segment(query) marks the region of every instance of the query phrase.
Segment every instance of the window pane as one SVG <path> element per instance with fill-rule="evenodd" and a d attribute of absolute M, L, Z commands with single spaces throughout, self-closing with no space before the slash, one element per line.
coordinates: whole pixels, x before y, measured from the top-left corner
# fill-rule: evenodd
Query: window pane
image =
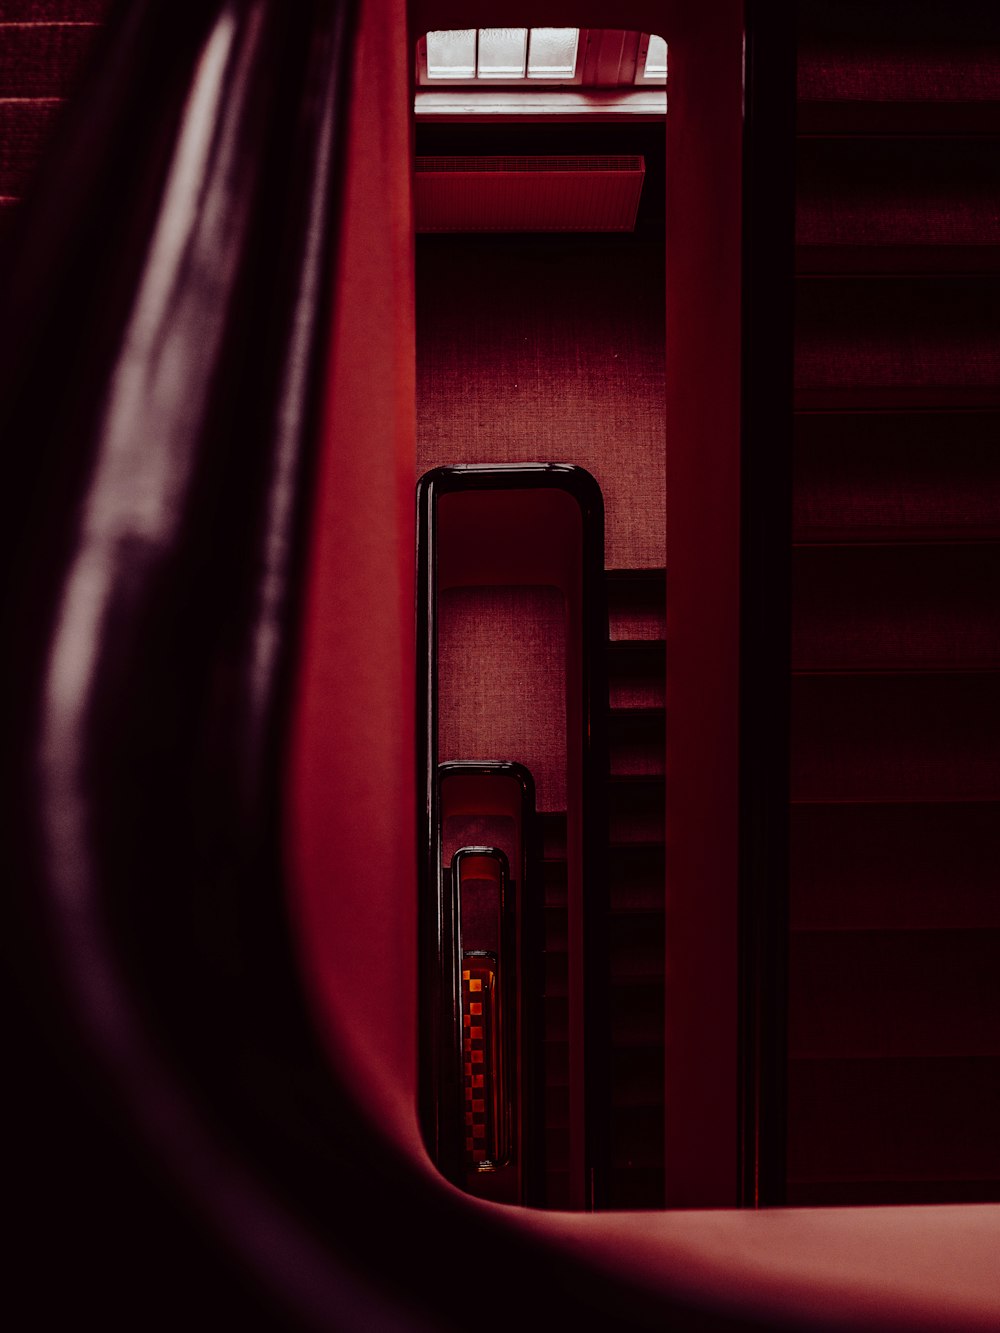
<path fill-rule="evenodd" d="M 656 78 L 665 80 L 667 73 L 667 44 L 665 39 L 654 34 L 650 36 L 644 71 L 644 77 L 648 79 Z"/>
<path fill-rule="evenodd" d="M 525 58 L 527 39 L 527 28 L 486 28 L 479 30 L 479 49 L 478 72 L 480 78 L 522 78 L 525 73 Z"/>
<path fill-rule="evenodd" d="M 476 29 L 464 30 L 428 31 L 426 41 L 428 79 L 464 79 L 476 77 Z"/>
<path fill-rule="evenodd" d="M 528 78 L 571 78 L 575 75 L 579 30 L 575 28 L 543 28 L 531 28 L 528 67 Z"/>

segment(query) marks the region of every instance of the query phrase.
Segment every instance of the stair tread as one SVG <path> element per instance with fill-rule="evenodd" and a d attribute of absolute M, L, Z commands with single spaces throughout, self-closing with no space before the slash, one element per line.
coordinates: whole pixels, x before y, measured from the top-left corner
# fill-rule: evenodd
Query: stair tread
<path fill-rule="evenodd" d="M 663 641 L 665 637 L 665 571 L 661 569 L 649 570 L 606 570 L 606 585 L 609 627 L 609 641 L 630 643 Z"/>
<path fill-rule="evenodd" d="M 608 693 L 609 707 L 615 712 L 637 709 L 661 709 L 665 702 L 665 642 L 661 639 L 609 641 L 607 658 L 608 668 Z"/>
<path fill-rule="evenodd" d="M 63 100 L 59 98 L 5 100 L 0 97 L 0 194 L 11 197 L 20 197 L 34 174 L 45 144 L 62 109 Z"/>
<path fill-rule="evenodd" d="M 111 0 L 5 0 L 3 11 L 3 25 L 63 22 L 102 22 L 110 9 Z"/>
<path fill-rule="evenodd" d="M 857 1176 L 906 1178 L 918 1173 L 933 1177 L 996 1178 L 1000 1171 L 1000 1138 L 994 1130 L 1000 1119 L 1000 1060 L 992 1057 L 912 1058 L 889 1059 L 792 1060 L 789 1064 L 789 1137 L 788 1166 L 790 1178 L 831 1178 Z"/>
<path fill-rule="evenodd" d="M 797 88 L 800 131 L 821 127 L 874 131 L 956 128 L 966 124 L 973 130 L 991 122 L 1000 96 L 1000 37 L 995 10 L 986 4 L 955 0 L 951 4 L 869 5 L 862 0 L 802 0 L 798 8 Z"/>
<path fill-rule="evenodd" d="M 980 4 L 873 6 L 865 0 L 802 0 L 798 8 L 797 283 L 791 849 L 787 1198 L 794 1205 L 975 1201 L 1000 1198 L 1000 983 L 1000 928 L 995 849 L 1000 823 L 1000 633 L 992 608 L 1000 603 L 1000 552 L 986 544 L 1000 536 L 1000 357 L 995 312 L 1000 291 L 1000 143 L 1000 10 Z"/>
<path fill-rule="evenodd" d="M 792 678 L 792 721 L 791 788 L 793 801 L 988 801 L 1000 798 L 1000 680 L 994 672 L 914 674 L 856 673 L 798 675 Z"/>
<path fill-rule="evenodd" d="M 643 666 L 658 665 L 665 655 L 665 640 L 655 640 L 639 639 L 633 640 L 619 639 L 608 643 L 609 657 L 609 664 L 620 669 L 623 661 L 631 654 L 635 654 Z"/>
<path fill-rule="evenodd" d="M 5 22 L 0 29 L 0 97 L 42 97 L 65 96 L 75 85 L 101 24 L 99 18 L 90 17 L 83 19 L 73 18 L 42 22 Z"/>
<path fill-rule="evenodd" d="M 613 710 L 608 720 L 610 765 L 612 778 L 663 775 L 665 767 L 665 714 L 662 708 Z"/>
<path fill-rule="evenodd" d="M 797 61 L 797 91 L 800 104 L 856 103 L 865 106 L 931 106 L 946 111 L 954 102 L 987 106 L 1000 100 L 1000 36 L 995 15 L 985 6 L 910 6 L 904 16 L 892 6 L 879 7 L 843 0 L 832 6 L 806 3 L 799 10 L 799 39 Z"/>
<path fill-rule="evenodd" d="M 995 314 L 1000 296 L 1000 276 L 959 274 L 913 277 L 802 276 L 798 279 L 795 390 L 797 407 L 886 408 L 906 406 L 997 406 L 1000 402 L 1000 347 L 996 338 Z"/>
<path fill-rule="evenodd" d="M 791 875 L 790 916 L 792 929 L 891 928 L 905 924 L 910 928 L 1000 926 L 1000 896 L 997 892 L 996 848 L 1000 845 L 1000 803 L 903 804 L 875 806 L 846 804 L 793 807 L 790 826 Z"/>
<path fill-rule="evenodd" d="M 932 1204 L 968 1204 L 1000 1202 L 1000 1179 L 985 1180 L 972 1174 L 939 1180 L 928 1177 L 908 1176 L 888 1179 L 848 1177 L 827 1181 L 821 1178 L 806 1180 L 790 1179 L 787 1188 L 787 1204 L 792 1207 L 849 1205 L 860 1206 Z"/>
<path fill-rule="evenodd" d="M 794 479 L 794 535 L 796 542 L 962 538 L 979 539 L 1000 533 L 1000 413 L 958 412 L 808 413 L 797 416 Z"/>
<path fill-rule="evenodd" d="M 1000 186 L 1000 142 L 981 136 L 967 138 L 906 136 L 851 138 L 832 136 L 798 143 L 796 177 L 796 243 L 806 255 L 855 249 L 867 256 L 894 249 L 920 254 L 921 249 L 968 249 L 973 263 L 979 250 L 1000 246 L 1000 222 L 995 204 Z M 934 264 L 933 254 L 925 262 Z"/>
<path fill-rule="evenodd" d="M 991 930 L 798 932 L 791 937 L 789 955 L 789 1055 L 795 1059 L 946 1055 L 1000 1056 L 1000 929 Z"/>
<path fill-rule="evenodd" d="M 959 545 L 808 546 L 796 550 L 793 557 L 792 663 L 795 670 L 851 669 L 990 670 L 1000 667 L 1000 620 L 995 611 L 1000 602 L 1000 543 L 970 543 Z"/>
<path fill-rule="evenodd" d="M 642 847 L 652 850 L 662 846 L 665 830 L 665 790 L 663 777 L 646 775 L 638 777 L 613 775 L 609 787 L 609 840 L 612 847 Z"/>

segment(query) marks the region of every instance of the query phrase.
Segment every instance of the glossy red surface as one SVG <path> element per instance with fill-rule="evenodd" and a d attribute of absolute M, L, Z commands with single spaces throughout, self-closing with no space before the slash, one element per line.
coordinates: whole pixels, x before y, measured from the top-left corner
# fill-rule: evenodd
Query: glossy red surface
<path fill-rule="evenodd" d="M 417 10 L 409 33 L 395 0 L 368 0 L 359 39 L 332 347 L 289 778 L 287 851 L 298 939 L 330 1065 L 312 1059 L 309 1023 L 286 1001 L 282 917 L 259 916 L 258 822 L 233 816 L 196 877 L 184 856 L 242 800 L 258 775 L 251 762 L 230 769 L 221 797 L 214 764 L 248 754 L 223 728 L 197 733 L 197 720 L 232 698 L 237 671 L 218 628 L 232 588 L 205 597 L 205 541 L 124 542 L 130 503 L 160 496 L 169 519 L 202 436 L 185 427 L 220 307 L 181 267 L 171 318 L 197 315 L 153 414 L 144 399 L 118 435 L 97 432 L 87 359 L 122 312 L 109 295 L 53 268 L 62 212 L 52 206 L 36 251 L 12 283 L 18 335 L 5 366 L 4 411 L 26 384 L 30 413 L 12 416 L 20 460 L 69 461 L 64 492 L 16 489 L 8 512 L 28 506 L 33 602 L 12 633 L 15 815 L 7 832 L 17 874 L 11 910 L 19 1031 L 39 1036 L 10 1095 L 22 1110 L 10 1155 L 32 1180 L 15 1227 L 36 1243 L 32 1308 L 102 1316 L 114 1298 L 121 1327 L 190 1311 L 225 1324 L 398 1329 L 461 1326 L 471 1305 L 470 1256 L 487 1252 L 506 1277 L 479 1309 L 483 1327 L 512 1327 L 540 1290 L 559 1292 L 559 1316 L 580 1328 L 598 1319 L 624 1327 L 987 1330 L 1000 1324 L 998 1206 L 572 1215 L 504 1209 L 459 1195 L 430 1170 L 416 1131 L 413 1027 L 387 1021 L 374 978 L 392 977 L 395 1012 L 415 1007 L 412 702 L 412 325 L 407 188 L 407 43 L 424 27 L 538 19 L 537 11 L 449 3 Z M 669 823 L 672 908 L 671 985 L 692 984 L 699 1003 L 670 1013 L 668 1094 L 685 1093 L 668 1128 L 668 1162 L 681 1191 L 721 1197 L 732 1177 L 728 1115 L 712 1099 L 729 1091 L 735 998 L 719 973 L 731 958 L 733 847 L 735 403 L 732 216 L 734 177 L 714 182 L 716 166 L 737 167 L 737 84 L 727 78 L 719 100 L 698 104 L 698 75 L 711 82 L 711 51 L 733 72 L 739 17 L 733 6 L 633 5 L 622 20 L 669 36 L 678 83 L 671 172 L 691 189 L 670 225 L 691 244 L 691 267 L 670 274 L 671 365 L 683 365 L 669 419 L 691 432 L 674 468 L 678 573 L 668 706 L 689 710 L 669 750 L 678 800 Z M 86 551 L 66 513 L 98 497 L 97 513 L 122 520 L 98 565 L 109 608 L 92 640 L 68 633 L 60 579 Z M 215 935 L 205 904 L 228 920 L 272 928 L 248 978 L 239 933 Z M 601 7 L 558 2 L 545 12 L 548 22 L 602 22 Z M 69 686 L 50 711 L 36 708 L 38 680 Z M 231 492 L 200 512 L 197 531 L 210 533 Z M 51 276 L 40 306 L 24 302 L 22 283 Z M 38 551 L 35 514 L 66 536 Z M 67 161 L 64 204 L 89 198 Z M 220 656 L 193 664 L 177 645 L 214 645 Z M 159 458 L 165 491 L 133 484 Z M 146 72 L 163 68 L 170 43 L 144 50 Z M 96 264 L 101 201 L 83 233 Z M 136 550 L 173 571 L 150 584 Z M 80 440 L 106 466 L 82 478 Z M 706 532 L 720 538 L 715 560 L 695 562 Z M 108 466 L 115 439 L 139 471 Z M 720 475 L 696 474 L 696 443 Z M 197 236 L 207 220 L 194 201 L 186 215 Z M 233 115 L 244 85 L 238 77 L 223 103 Z M 171 127 L 186 123 L 179 104 L 165 98 Z M 65 407 L 51 391 L 53 364 L 60 367 Z M 242 743 L 246 715 L 223 713 Z M 66 597 L 67 616 L 98 604 Z M 155 171 L 142 203 L 159 196 Z"/>
<path fill-rule="evenodd" d="M 669 439 L 668 510 L 672 597 L 668 617 L 668 709 L 676 720 L 667 754 L 674 795 L 668 814 L 669 934 L 668 1091 L 674 1099 L 667 1139 L 672 1202 L 726 1204 L 735 1186 L 735 965 L 735 785 L 739 331 L 740 12 L 737 5 L 706 8 L 631 6 L 619 21 L 666 33 L 671 44 L 671 128 L 667 152 L 675 203 L 668 213 L 668 246 L 686 259 L 668 268 Z M 815 1320 L 850 1326 L 987 1327 L 997 1311 L 990 1269 L 997 1224 L 996 1209 L 908 1210 L 754 1214 L 723 1212 L 626 1216 L 505 1215 L 504 1224 L 652 1291 L 666 1304 L 692 1297 L 722 1320 L 732 1317 L 808 1325 Z M 537 19 L 537 14 L 508 7 L 441 5 L 413 7 L 410 30 Z M 349 990 L 354 969 L 324 981 L 326 1019 L 335 1029 L 363 1016 Z M 366 709 L 373 682 L 350 671 L 338 685 L 344 713 Z M 387 1088 L 384 1070 L 375 1072 L 383 1123 L 405 1115 L 406 1089 Z M 551 23 L 601 22 L 599 7 L 554 4 L 545 16 Z M 361 1043 L 350 1037 L 351 1067 L 361 1076 L 372 1068 Z M 380 785 L 385 794 L 397 789 L 390 749 L 379 748 L 385 768 Z M 394 663 L 376 654 L 377 692 L 396 676 Z M 354 341 L 358 350 L 374 332 L 360 307 Z M 364 430 L 366 406 L 360 400 L 343 438 Z M 365 605 L 363 580 L 352 577 L 351 607 Z M 324 908 L 324 914 L 363 910 L 359 896 L 348 892 L 352 907 Z M 409 393 L 407 355 L 397 345 L 398 366 Z M 330 747 L 318 733 L 307 742 L 318 756 Z M 413 1123 L 401 1125 L 404 1140 L 413 1141 Z M 405 804 L 396 804 L 396 818 L 405 827 Z M 311 639 L 317 654 L 332 637 Z M 402 566 L 409 556 L 394 544 Z"/>

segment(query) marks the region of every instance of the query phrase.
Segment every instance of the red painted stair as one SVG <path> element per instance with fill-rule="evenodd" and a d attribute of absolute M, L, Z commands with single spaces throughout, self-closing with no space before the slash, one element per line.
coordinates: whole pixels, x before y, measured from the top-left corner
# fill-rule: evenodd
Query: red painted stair
<path fill-rule="evenodd" d="M 793 566 L 792 786 L 789 1017 L 788 1197 L 791 1204 L 956 1202 L 1000 1199 L 1000 874 L 996 855 L 1000 833 L 1000 374 L 1000 214 L 1000 49 L 996 9 L 967 3 L 905 7 L 843 0 L 806 0 L 800 5 L 795 508 Z"/>

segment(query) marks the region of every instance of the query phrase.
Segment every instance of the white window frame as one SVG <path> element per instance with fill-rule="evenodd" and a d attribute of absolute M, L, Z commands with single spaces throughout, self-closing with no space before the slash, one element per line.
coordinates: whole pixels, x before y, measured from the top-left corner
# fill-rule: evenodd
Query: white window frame
<path fill-rule="evenodd" d="M 651 87 L 664 87 L 666 82 L 666 76 L 646 76 L 645 68 L 651 37 L 656 34 L 642 33 L 638 49 L 634 82 L 636 86 Z M 669 72 L 669 46 L 667 63 Z"/>
<path fill-rule="evenodd" d="M 581 85 L 588 34 L 588 29 L 579 29 L 575 70 L 572 77 L 556 78 L 528 77 L 527 72 L 527 58 L 530 47 L 530 29 L 526 54 L 526 72 L 524 76 L 507 78 L 498 77 L 430 78 L 427 71 L 427 51 L 426 34 L 420 38 L 417 45 L 416 70 L 418 87 L 444 92 L 450 88 L 465 89 L 473 88 L 486 92 L 492 89 L 527 88 L 554 88 Z M 481 29 L 477 29 L 476 51 L 478 67 L 478 34 Z"/>
<path fill-rule="evenodd" d="M 600 83 L 592 78 L 602 61 L 601 46 L 604 29 L 579 29 L 576 68 L 572 79 L 519 78 L 509 79 L 468 77 L 427 79 L 426 35 L 417 40 L 414 111 L 419 120 L 440 122 L 513 121 L 526 117 L 566 120 L 589 119 L 609 120 L 659 120 L 666 113 L 667 99 L 665 81 L 662 77 L 646 78 L 644 70 L 651 34 L 632 31 L 623 51 L 617 81 Z"/>

